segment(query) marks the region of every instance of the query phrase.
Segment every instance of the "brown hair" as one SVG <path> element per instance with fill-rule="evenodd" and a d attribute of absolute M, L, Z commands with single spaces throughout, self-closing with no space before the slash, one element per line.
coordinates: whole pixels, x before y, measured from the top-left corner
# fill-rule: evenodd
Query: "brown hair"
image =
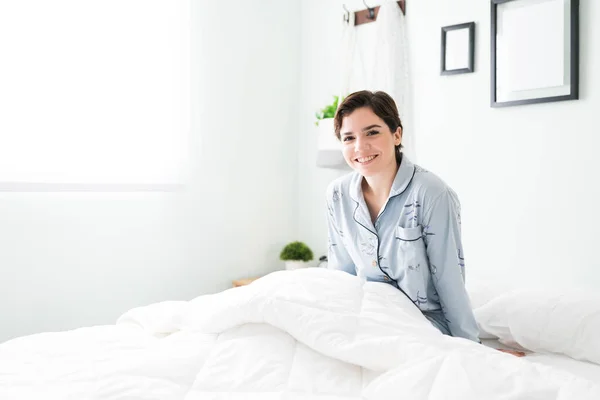
<path fill-rule="evenodd" d="M 369 108 L 380 118 L 384 121 L 393 134 L 398 128 L 403 129 L 396 104 L 391 96 L 381 90 L 375 92 L 364 90 L 353 93 L 346 97 L 337 109 L 334 119 L 334 128 L 336 137 L 341 141 L 340 131 L 344 117 L 348 116 L 357 109 L 365 107 Z M 397 163 L 400 163 L 402 156 L 401 150 L 403 146 L 400 144 L 395 147 L 395 154 Z"/>

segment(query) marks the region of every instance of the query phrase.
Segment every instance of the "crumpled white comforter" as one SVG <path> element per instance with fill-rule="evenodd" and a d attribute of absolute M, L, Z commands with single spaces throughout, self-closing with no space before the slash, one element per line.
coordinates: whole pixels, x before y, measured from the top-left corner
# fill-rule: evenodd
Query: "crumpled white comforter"
<path fill-rule="evenodd" d="M 46 333 L 19 338 L 0 345 L 0 399 L 235 399 L 399 399 L 545 399 L 600 399 L 600 386 L 560 371 L 537 365 L 467 340 L 445 336 L 438 332 L 403 294 L 388 284 L 365 282 L 346 273 L 317 268 L 273 273 L 247 286 L 197 298 L 189 302 L 164 302 L 130 310 L 119 318 L 115 325 L 86 328 L 60 333 Z"/>

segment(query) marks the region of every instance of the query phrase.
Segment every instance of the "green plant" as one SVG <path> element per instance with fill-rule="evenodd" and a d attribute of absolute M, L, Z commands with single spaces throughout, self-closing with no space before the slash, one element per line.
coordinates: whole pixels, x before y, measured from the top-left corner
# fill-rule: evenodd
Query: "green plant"
<path fill-rule="evenodd" d="M 317 120 L 314 124 L 318 126 L 319 121 L 323 119 L 330 118 L 334 118 L 336 112 L 338 107 L 339 101 L 339 97 L 337 96 L 333 96 L 334 100 L 332 104 L 327 105 L 322 109 L 318 111 L 317 111 L 315 115 Z"/>
<path fill-rule="evenodd" d="M 280 254 L 280 259 L 284 261 L 311 261 L 313 258 L 313 253 L 311 249 L 305 244 L 299 241 L 295 241 L 288 244 L 283 248 Z"/>

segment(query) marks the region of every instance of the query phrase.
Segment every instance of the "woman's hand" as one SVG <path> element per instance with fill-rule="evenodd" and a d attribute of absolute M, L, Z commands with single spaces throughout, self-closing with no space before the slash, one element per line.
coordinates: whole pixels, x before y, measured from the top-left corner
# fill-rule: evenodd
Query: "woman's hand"
<path fill-rule="evenodd" d="M 526 354 L 524 352 L 513 350 L 501 349 L 497 349 L 500 351 L 506 353 L 511 354 L 517 357 L 524 357 Z"/>

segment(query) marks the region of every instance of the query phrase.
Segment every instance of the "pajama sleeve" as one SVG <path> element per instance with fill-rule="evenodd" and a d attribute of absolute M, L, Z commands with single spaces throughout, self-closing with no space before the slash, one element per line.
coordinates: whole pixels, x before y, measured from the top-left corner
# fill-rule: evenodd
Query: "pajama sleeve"
<path fill-rule="evenodd" d="M 460 337 L 479 342 L 479 331 L 465 286 L 465 265 L 461 238 L 460 203 L 455 193 L 448 188 L 432 202 L 425 211 L 422 224 L 426 233 L 424 237 L 434 286 L 438 294 L 443 313 L 452 336 Z"/>

